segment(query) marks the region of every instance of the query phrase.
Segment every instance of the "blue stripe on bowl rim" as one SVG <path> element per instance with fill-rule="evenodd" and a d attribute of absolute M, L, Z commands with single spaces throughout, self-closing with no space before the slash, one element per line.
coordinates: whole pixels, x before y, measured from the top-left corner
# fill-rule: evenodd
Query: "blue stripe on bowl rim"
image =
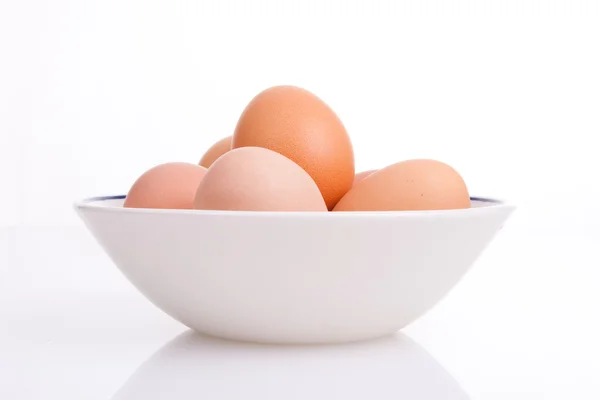
<path fill-rule="evenodd" d="M 86 202 L 94 202 L 101 201 L 116 200 L 125 199 L 127 195 L 111 195 L 107 196 L 99 196 L 87 198 L 83 201 Z"/>
<path fill-rule="evenodd" d="M 84 199 L 84 202 L 93 202 L 113 200 L 118 200 L 125 199 L 127 195 L 109 195 L 107 196 L 98 196 Z M 470 200 L 473 201 L 488 203 L 492 203 L 497 204 L 502 202 L 496 199 L 481 197 L 470 197 Z"/>

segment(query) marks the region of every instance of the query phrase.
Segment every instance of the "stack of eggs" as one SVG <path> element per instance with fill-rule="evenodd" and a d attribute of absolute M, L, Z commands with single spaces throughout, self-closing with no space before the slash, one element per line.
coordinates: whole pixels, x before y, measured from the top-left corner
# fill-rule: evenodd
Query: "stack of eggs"
<path fill-rule="evenodd" d="M 326 103 L 309 91 L 294 86 L 276 86 L 259 93 L 247 106 L 239 119 L 233 135 L 223 139 L 212 146 L 197 164 L 183 163 L 166 163 L 150 169 L 135 181 L 125 200 L 123 207 L 216 210 L 274 211 L 369 211 L 458 209 L 470 207 L 470 198 L 464 181 L 456 171 L 446 164 L 432 160 L 415 160 L 403 161 L 375 171 L 366 171 L 355 175 L 353 147 L 343 123 Z"/>

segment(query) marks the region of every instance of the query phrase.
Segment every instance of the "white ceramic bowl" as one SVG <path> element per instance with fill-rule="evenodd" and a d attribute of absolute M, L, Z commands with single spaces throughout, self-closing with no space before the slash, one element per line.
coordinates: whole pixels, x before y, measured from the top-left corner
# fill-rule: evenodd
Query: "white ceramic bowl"
<path fill-rule="evenodd" d="M 323 343 L 352 341 L 382 336 L 397 331 L 421 316 L 439 301 L 463 277 L 515 208 L 498 200 L 473 198 L 471 209 L 436 211 L 329 213 L 307 212 L 244 212 L 185 210 L 128 209 L 122 207 L 124 195 L 88 199 L 75 204 L 77 211 L 100 244 L 128 279 L 153 303 L 169 315 L 191 328 L 210 335 L 237 340 L 276 343 Z"/>

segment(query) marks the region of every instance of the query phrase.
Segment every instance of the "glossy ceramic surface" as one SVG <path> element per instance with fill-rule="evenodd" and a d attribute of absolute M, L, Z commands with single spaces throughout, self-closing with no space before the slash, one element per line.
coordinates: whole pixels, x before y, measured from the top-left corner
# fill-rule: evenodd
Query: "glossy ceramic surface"
<path fill-rule="evenodd" d="M 377 337 L 398 331 L 425 313 L 447 294 L 473 264 L 515 208 L 498 200 L 474 198 L 470 209 L 441 211 L 335 213 L 230 212 L 222 211 L 122 209 L 123 196 L 110 196 L 85 200 L 76 204 L 76 209 L 99 243 L 127 278 L 153 303 L 175 319 L 200 332 L 228 339 L 273 343 L 320 343 L 345 342 Z"/>

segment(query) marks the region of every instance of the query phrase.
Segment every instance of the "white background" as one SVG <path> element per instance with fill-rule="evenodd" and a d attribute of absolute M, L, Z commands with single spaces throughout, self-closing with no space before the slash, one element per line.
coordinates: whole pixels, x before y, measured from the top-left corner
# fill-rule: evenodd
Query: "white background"
<path fill-rule="evenodd" d="M 549 226 L 564 225 L 573 229 L 599 223 L 600 187 L 597 176 L 600 166 L 597 147 L 592 144 L 600 131 L 600 11 L 596 1 L 464 1 L 412 2 L 390 1 L 289 2 L 269 1 L 152 1 L 7 1 L 0 2 L 0 189 L 0 225 L 78 223 L 70 204 L 80 197 L 125 192 L 138 175 L 157 163 L 179 160 L 197 162 L 208 145 L 231 132 L 246 103 L 261 90 L 274 84 L 292 84 L 306 87 L 327 101 L 342 118 L 354 143 L 358 170 L 380 167 L 406 158 L 425 157 L 443 160 L 460 170 L 473 194 L 505 197 L 521 207 L 518 218 Z"/>
<path fill-rule="evenodd" d="M 501 234 L 451 296 L 405 332 L 423 346 L 473 399 L 599 399 L 598 385 L 600 282 L 600 210 L 600 157 L 596 138 L 600 132 L 600 6 L 598 1 L 286 1 L 164 1 L 0 0 L 0 399 L 107 399 L 129 379 L 137 367 L 184 328 L 159 312 L 128 284 L 82 227 L 70 205 L 78 198 L 126 192 L 139 173 L 164 161 L 197 161 L 213 142 L 231 133 L 245 104 L 263 88 L 281 83 L 303 86 L 326 100 L 342 118 L 354 142 L 357 170 L 376 168 L 407 158 L 428 157 L 445 161 L 460 171 L 473 195 L 505 197 L 519 207 Z M 395 372 L 392 361 L 380 364 L 382 373 Z M 159 365 L 155 376 L 166 376 Z"/>

